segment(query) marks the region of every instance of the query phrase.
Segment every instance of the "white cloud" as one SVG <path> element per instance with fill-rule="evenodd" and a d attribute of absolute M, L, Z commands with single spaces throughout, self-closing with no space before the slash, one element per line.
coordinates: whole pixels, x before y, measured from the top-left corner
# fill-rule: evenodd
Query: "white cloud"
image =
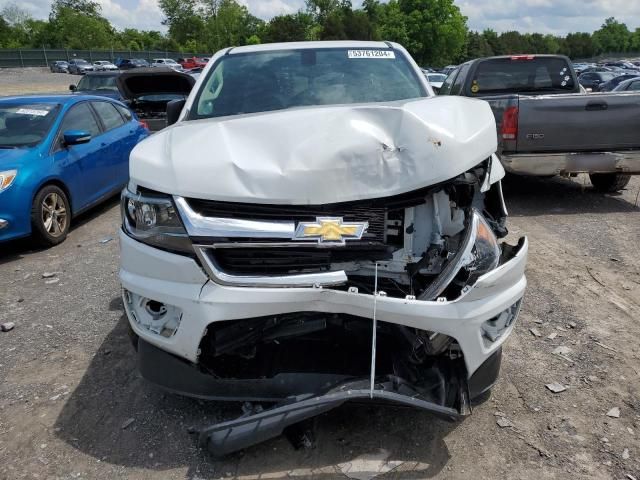
<path fill-rule="evenodd" d="M 569 32 L 582 31 L 590 32 L 599 28 L 605 18 L 612 16 L 626 23 L 631 30 L 640 27 L 640 0 L 540 0 L 454 0 L 467 17 L 470 28 L 477 30 L 491 28 L 499 32 L 511 30 L 559 34 L 563 35 Z M 103 8 L 103 14 L 119 29 L 130 27 L 141 29 L 167 31 L 161 23 L 163 16 L 156 0 L 98 0 Z M 264 20 L 276 15 L 294 13 L 305 6 L 304 0 L 237 0 L 246 5 L 253 14 Z M 9 3 L 15 2 L 28 11 L 36 18 L 47 18 L 50 10 L 51 0 L 0 0 L 0 9 Z M 353 6 L 361 5 L 361 0 L 353 0 Z"/>

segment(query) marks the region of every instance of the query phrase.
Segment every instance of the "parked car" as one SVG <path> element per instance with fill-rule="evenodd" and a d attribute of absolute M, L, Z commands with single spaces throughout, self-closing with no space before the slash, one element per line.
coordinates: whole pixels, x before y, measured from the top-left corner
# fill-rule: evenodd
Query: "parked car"
<path fill-rule="evenodd" d="M 446 79 L 448 75 L 437 73 L 427 73 L 426 76 L 429 83 L 432 87 L 436 93 L 437 93 Z"/>
<path fill-rule="evenodd" d="M 131 179 L 122 196 L 123 228 L 120 235 L 123 300 L 143 377 L 173 391 L 203 399 L 268 402 L 276 406 L 248 411 L 241 419 L 204 427 L 199 432 L 200 442 L 219 456 L 278 435 L 286 427 L 350 401 L 386 402 L 425 410 L 454 419 L 470 414 L 469 402 L 486 394 L 498 377 L 502 346 L 513 330 L 525 289 L 526 237 L 512 247 L 498 241 L 506 235 L 506 213 L 499 183 L 505 172 L 496 156 L 495 122 L 488 103 L 460 98 L 435 97 L 418 66 L 403 47 L 394 43 L 342 41 L 245 46 L 218 51 L 188 99 L 168 103 L 168 127 L 140 143 L 131 154 Z"/>
<path fill-rule="evenodd" d="M 196 57 L 190 57 L 192 58 L 178 59 L 179 64 L 186 70 L 189 70 L 195 68 L 203 68 L 207 65 L 207 61 Z"/>
<path fill-rule="evenodd" d="M 72 84 L 68 87 L 74 94 L 87 95 L 93 95 L 102 96 L 118 100 L 124 100 L 118 88 L 116 79 L 121 73 L 117 71 L 103 72 L 90 72 L 83 76 L 77 85 Z"/>
<path fill-rule="evenodd" d="M 445 67 L 439 72 L 445 75 L 449 75 L 451 72 L 457 68 L 455 65 L 450 65 Z"/>
<path fill-rule="evenodd" d="M 584 73 L 577 78 L 579 82 L 585 89 L 593 91 L 599 91 L 601 85 L 615 78 L 616 78 L 617 74 L 613 72 L 587 72 L 589 73 Z"/>
<path fill-rule="evenodd" d="M 39 96 L 7 97 L 0 99 L 0 242 L 32 235 L 41 245 L 50 246 L 62 242 L 68 233 L 73 217 L 118 192 L 128 180 L 128 157 L 133 147 L 148 135 L 148 131 L 124 104 L 100 97 L 65 95 L 61 96 Z"/>
<path fill-rule="evenodd" d="M 630 62 L 624 61 L 616 61 L 614 62 L 606 62 L 605 61 L 604 66 L 609 67 L 613 67 L 625 70 L 637 70 L 638 68 L 637 66 Z"/>
<path fill-rule="evenodd" d="M 94 69 L 97 71 L 109 71 L 118 70 L 118 67 L 109 61 L 97 61 L 93 63 Z"/>
<path fill-rule="evenodd" d="M 591 66 L 584 69 L 580 72 L 579 73 L 576 71 L 576 75 L 580 75 L 584 73 L 592 73 L 597 72 L 595 73 L 610 72 L 614 72 L 614 69 L 602 66 Z"/>
<path fill-rule="evenodd" d="M 72 59 L 68 65 L 68 69 L 70 74 L 83 74 L 87 72 L 95 70 L 94 66 L 90 63 L 83 59 Z"/>
<path fill-rule="evenodd" d="M 68 73 L 69 71 L 69 66 L 68 62 L 64 61 L 55 61 L 50 64 L 50 69 L 52 73 Z"/>
<path fill-rule="evenodd" d="M 625 81 L 630 79 L 639 77 L 640 73 L 634 73 L 628 73 L 618 76 L 599 85 L 598 91 L 602 92 L 606 92 L 614 90 L 619 84 Z"/>
<path fill-rule="evenodd" d="M 150 66 L 148 62 L 143 59 L 121 59 L 119 63 L 117 63 L 117 67 L 121 70 L 128 70 L 138 68 L 144 68 Z"/>
<path fill-rule="evenodd" d="M 640 91 L 640 78 L 634 77 L 619 83 L 613 90 L 613 92 L 636 91 Z"/>
<path fill-rule="evenodd" d="M 151 66 L 154 67 L 167 67 L 177 71 L 182 72 L 184 69 L 179 63 L 172 59 L 164 58 L 159 58 L 157 59 L 153 59 Z"/>
<path fill-rule="evenodd" d="M 152 132 L 160 130 L 166 127 L 167 105 L 170 101 L 184 99 L 188 96 L 195 82 L 195 78 L 185 73 L 178 72 L 167 67 L 157 68 L 141 68 L 122 72 L 116 79 L 118 89 L 124 101 L 137 115 L 141 120 L 145 121 Z"/>
<path fill-rule="evenodd" d="M 580 86 L 568 58 L 560 55 L 518 55 L 478 59 L 465 63 L 449 76 L 440 91 L 440 95 L 456 95 L 482 99 L 490 104 L 496 118 L 500 157 L 506 170 L 516 174 L 540 176 L 567 175 L 578 173 L 588 173 L 594 188 L 604 192 L 616 192 L 628 185 L 630 174 L 640 174 L 640 96 L 610 94 L 585 95 L 580 92 Z M 580 75 L 581 80 L 587 80 L 586 75 L 593 75 L 601 79 L 614 74 L 605 72 Z"/>

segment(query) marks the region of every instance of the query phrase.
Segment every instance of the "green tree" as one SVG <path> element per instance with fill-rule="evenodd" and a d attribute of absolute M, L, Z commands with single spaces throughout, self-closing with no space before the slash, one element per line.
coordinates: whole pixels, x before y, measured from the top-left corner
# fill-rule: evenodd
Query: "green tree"
<path fill-rule="evenodd" d="M 9 24 L 4 18 L 4 17 L 0 15 L 0 48 L 8 48 L 8 46 L 11 41 L 12 36 L 13 32 Z"/>
<path fill-rule="evenodd" d="M 630 43 L 630 47 L 631 51 L 636 52 L 640 52 L 640 28 L 636 28 L 634 32 L 632 33 Z"/>
<path fill-rule="evenodd" d="M 379 13 L 378 34 L 381 39 L 392 41 L 402 44 L 406 48 L 413 53 L 419 47 L 419 43 L 415 42 L 411 37 L 405 20 L 405 16 L 401 9 L 397 0 L 390 0 L 389 3 L 381 6 Z"/>
<path fill-rule="evenodd" d="M 627 52 L 631 44 L 631 34 L 627 28 L 626 24 L 618 22 L 615 18 L 611 17 L 606 19 L 601 28 L 593 33 L 593 41 L 596 47 L 597 53 L 620 52 Z"/>
<path fill-rule="evenodd" d="M 190 46 L 195 45 L 197 50 L 198 43 L 204 43 L 205 22 L 200 14 L 198 0 L 159 0 L 159 5 L 165 17 L 162 23 L 168 27 L 169 37 L 179 44 L 186 47 L 187 41 Z"/>
<path fill-rule="evenodd" d="M 245 44 L 248 38 L 259 33 L 262 26 L 262 21 L 250 14 L 247 8 L 234 0 L 220 0 L 215 3 L 215 7 L 204 13 L 208 14 L 205 23 L 205 30 L 204 34 L 205 44 L 208 50 L 213 52 L 225 47 Z"/>
<path fill-rule="evenodd" d="M 302 41 L 310 39 L 310 33 L 314 23 L 313 17 L 309 13 L 299 12 L 295 14 L 282 15 L 274 17 L 266 24 L 261 38 L 267 43 L 282 42 Z"/>
<path fill-rule="evenodd" d="M 399 7 L 404 16 L 408 34 L 413 41 L 410 51 L 420 64 L 444 65 L 453 62 L 461 56 L 464 51 L 467 31 L 466 18 L 452 0 L 398 0 Z"/>
<path fill-rule="evenodd" d="M 310 13 L 319 24 L 323 24 L 331 14 L 342 8 L 347 8 L 351 9 L 351 4 L 350 0 L 306 0 L 306 4 L 307 12 Z"/>
<path fill-rule="evenodd" d="M 76 12 L 76 13 L 96 18 L 101 17 L 101 10 L 102 8 L 99 2 L 91 0 L 54 0 L 52 3 L 50 15 L 50 20 L 56 18 L 66 9 Z"/>
<path fill-rule="evenodd" d="M 564 40 L 564 46 L 562 52 L 574 59 L 584 59 L 593 57 L 596 53 L 596 49 L 592 37 L 589 33 L 569 33 Z"/>
<path fill-rule="evenodd" d="M 505 32 L 500 35 L 500 42 L 502 49 L 502 54 L 519 54 L 530 53 L 531 49 L 527 38 L 516 31 L 508 31 L 510 32 Z"/>
<path fill-rule="evenodd" d="M 493 56 L 494 54 L 490 44 L 484 36 L 484 35 L 475 31 L 470 31 L 467 36 L 466 43 L 466 51 L 462 60 L 465 60 Z"/>

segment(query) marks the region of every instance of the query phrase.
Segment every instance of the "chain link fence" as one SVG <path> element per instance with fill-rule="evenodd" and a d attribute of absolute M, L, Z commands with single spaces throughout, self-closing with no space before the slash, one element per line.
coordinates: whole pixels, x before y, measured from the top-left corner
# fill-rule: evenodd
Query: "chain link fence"
<path fill-rule="evenodd" d="M 212 56 L 209 54 L 201 53 L 166 51 L 104 50 L 83 50 L 61 49 L 46 49 L 0 49 L 0 68 L 17 67 L 39 67 L 50 66 L 53 61 L 69 61 L 75 59 L 82 59 L 92 62 L 100 60 L 105 60 L 113 62 L 120 58 L 137 58 L 149 61 L 155 58 L 170 58 L 207 57 Z"/>

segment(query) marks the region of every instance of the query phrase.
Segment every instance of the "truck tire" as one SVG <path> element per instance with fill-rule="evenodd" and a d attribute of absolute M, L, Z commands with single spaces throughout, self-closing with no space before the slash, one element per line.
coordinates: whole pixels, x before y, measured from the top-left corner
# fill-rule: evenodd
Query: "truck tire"
<path fill-rule="evenodd" d="M 69 230 L 71 215 L 70 205 L 66 195 L 63 190 L 54 185 L 45 185 L 35 196 L 32 206 L 31 215 L 32 232 L 34 239 L 39 245 L 47 247 L 53 246 L 63 242 L 65 239 Z"/>
<path fill-rule="evenodd" d="M 604 193 L 612 193 L 621 191 L 630 182 L 631 175 L 619 173 L 596 173 L 592 174 L 589 174 L 591 182 L 595 189 Z"/>

